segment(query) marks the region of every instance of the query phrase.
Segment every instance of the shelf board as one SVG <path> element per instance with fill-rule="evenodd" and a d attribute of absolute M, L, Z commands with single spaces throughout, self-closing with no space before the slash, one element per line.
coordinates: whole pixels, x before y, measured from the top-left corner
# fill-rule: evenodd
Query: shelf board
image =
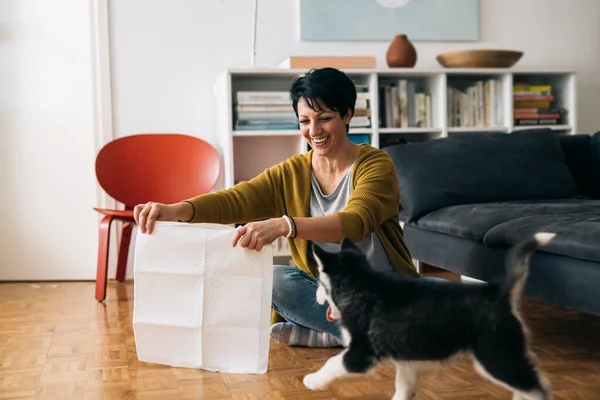
<path fill-rule="evenodd" d="M 233 130 L 232 133 L 234 137 L 241 137 L 262 136 L 300 136 L 300 130 Z"/>
<path fill-rule="evenodd" d="M 493 127 L 449 127 L 448 130 L 449 133 L 472 132 L 496 132 L 500 131 L 503 132 L 507 132 L 508 128 L 505 126 L 495 126 Z"/>
<path fill-rule="evenodd" d="M 300 136 L 300 130 L 251 130 L 245 131 L 233 130 L 233 137 L 271 136 Z M 443 132 L 441 128 L 426 128 L 411 127 L 407 128 L 379 128 L 379 134 L 406 134 L 439 133 Z M 507 126 L 496 126 L 494 127 L 448 127 L 448 133 L 474 132 L 508 132 Z M 556 130 L 572 130 L 572 125 L 533 125 L 529 126 L 516 126 L 511 129 L 518 130 L 538 128 L 548 128 Z M 350 135 L 355 134 L 373 134 L 372 128 L 355 128 L 350 130 Z"/>
<path fill-rule="evenodd" d="M 414 133 L 414 134 L 429 133 L 441 133 L 443 129 L 432 127 L 423 128 L 417 127 L 399 128 L 393 127 L 395 128 L 380 128 L 379 131 L 380 134 L 398 134 L 405 133 L 409 134 Z"/>
<path fill-rule="evenodd" d="M 438 74 L 453 75 L 471 74 L 476 75 L 499 74 L 564 74 L 575 73 L 576 71 L 570 69 L 556 68 L 546 68 L 542 69 L 517 67 L 507 68 L 445 68 L 440 66 L 429 68 L 390 68 L 386 67 L 372 68 L 339 68 L 347 74 L 362 75 L 374 74 L 383 75 L 434 75 Z M 267 67 L 263 68 L 249 67 L 235 67 L 233 68 L 228 68 L 223 72 L 238 76 L 243 76 L 254 77 L 258 75 L 273 76 L 296 76 L 305 74 L 310 68 L 293 68 Z"/>
<path fill-rule="evenodd" d="M 261 136 L 300 136 L 300 130 L 237 130 L 233 130 L 233 136 L 236 137 Z M 373 134 L 372 128 L 351 128 L 349 134 Z"/>
<path fill-rule="evenodd" d="M 512 131 L 531 129 L 544 129 L 548 128 L 554 130 L 572 130 L 572 126 L 570 125 L 562 124 L 564 125 L 536 125 L 518 126 L 514 126 Z"/>
<path fill-rule="evenodd" d="M 372 128 L 352 128 L 351 126 L 349 133 L 350 135 L 355 134 L 371 134 L 373 133 Z"/>

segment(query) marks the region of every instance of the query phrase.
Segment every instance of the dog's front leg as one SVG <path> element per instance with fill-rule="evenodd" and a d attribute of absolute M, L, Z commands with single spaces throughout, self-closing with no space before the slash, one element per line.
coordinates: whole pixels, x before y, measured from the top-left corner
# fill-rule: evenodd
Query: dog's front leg
<path fill-rule="evenodd" d="M 303 382 L 306 387 L 312 390 L 320 390 L 326 388 L 333 380 L 352 374 L 357 374 L 366 373 L 374 364 L 376 360 L 370 349 L 356 346 L 346 349 L 339 354 L 331 358 L 316 372 L 305 376 Z"/>
<path fill-rule="evenodd" d="M 409 362 L 400 362 L 396 361 L 396 379 L 395 383 L 396 387 L 396 391 L 392 400 L 410 400 L 415 394 L 417 389 L 419 373 L 417 364 Z"/>
<path fill-rule="evenodd" d="M 324 389 L 334 380 L 347 374 L 348 373 L 344 365 L 343 357 L 347 350 L 344 350 L 343 352 L 331 358 L 317 371 L 305 376 L 303 382 L 306 387 L 312 390 L 320 390 Z"/>

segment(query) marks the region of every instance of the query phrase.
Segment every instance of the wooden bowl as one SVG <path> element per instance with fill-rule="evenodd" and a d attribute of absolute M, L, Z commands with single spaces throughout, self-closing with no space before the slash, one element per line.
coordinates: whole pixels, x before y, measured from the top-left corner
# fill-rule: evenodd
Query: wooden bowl
<path fill-rule="evenodd" d="M 511 68 L 522 56 L 524 52 L 505 50 L 464 50 L 444 53 L 437 56 L 437 60 L 443 67 L 450 68 Z"/>

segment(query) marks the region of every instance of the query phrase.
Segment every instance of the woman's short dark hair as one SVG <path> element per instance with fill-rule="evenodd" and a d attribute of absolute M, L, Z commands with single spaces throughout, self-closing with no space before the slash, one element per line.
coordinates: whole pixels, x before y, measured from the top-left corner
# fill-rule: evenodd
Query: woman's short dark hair
<path fill-rule="evenodd" d="M 343 118 L 350 108 L 350 118 L 354 113 L 357 95 L 356 88 L 353 82 L 346 74 L 339 70 L 334 68 L 326 67 L 327 68 L 312 69 L 303 76 L 294 79 L 290 89 L 290 93 L 294 111 L 298 117 L 298 101 L 302 98 L 313 111 L 323 111 L 319 102 L 320 102 L 332 111 L 337 111 Z M 349 125 L 346 123 L 346 132 L 349 132 Z"/>

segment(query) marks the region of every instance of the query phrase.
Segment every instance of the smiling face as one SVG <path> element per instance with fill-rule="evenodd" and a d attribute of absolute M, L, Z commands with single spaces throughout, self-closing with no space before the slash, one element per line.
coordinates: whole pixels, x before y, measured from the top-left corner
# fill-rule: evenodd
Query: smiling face
<path fill-rule="evenodd" d="M 309 71 L 306 75 L 294 79 L 290 89 L 290 94 L 293 108 L 298 118 L 301 133 L 304 138 L 313 149 L 315 155 L 329 157 L 348 148 L 350 141 L 347 135 L 350 121 L 353 115 L 357 97 L 356 88 L 353 81 L 343 72 L 334 68 L 320 68 Z"/>
<path fill-rule="evenodd" d="M 346 112 L 343 118 L 339 112 L 331 110 L 321 102 L 315 102 L 313 105 L 315 109 L 311 108 L 305 99 L 301 99 L 298 103 L 298 115 L 300 130 L 303 137 L 314 150 L 316 154 L 323 156 L 329 155 L 333 153 L 343 144 L 348 140 L 346 130 L 346 126 L 350 121 L 350 111 Z"/>

